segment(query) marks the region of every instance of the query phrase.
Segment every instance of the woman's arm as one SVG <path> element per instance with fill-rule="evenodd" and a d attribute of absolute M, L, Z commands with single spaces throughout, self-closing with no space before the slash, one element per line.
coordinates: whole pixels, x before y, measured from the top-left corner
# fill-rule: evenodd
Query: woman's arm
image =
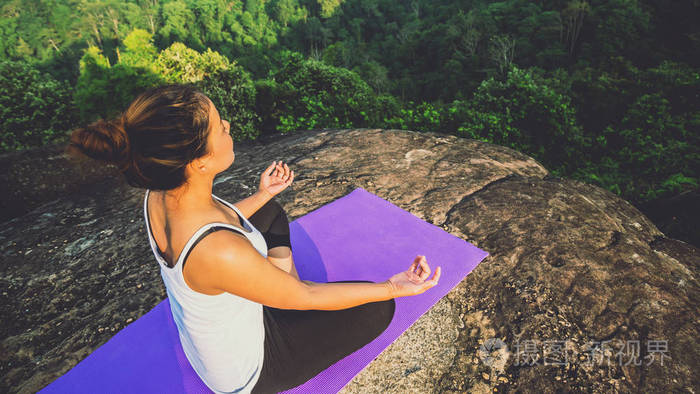
<path fill-rule="evenodd" d="M 288 167 L 286 163 L 274 161 L 262 174 L 258 191 L 253 195 L 234 204 L 244 215 L 246 218 L 250 217 L 275 196 L 288 187 L 294 179 L 294 173 Z"/>
<path fill-rule="evenodd" d="M 233 204 L 238 208 L 246 219 L 248 219 L 263 206 L 273 198 L 273 196 L 266 192 L 262 190 L 258 190 L 257 192 L 250 196 Z"/>
<path fill-rule="evenodd" d="M 328 310 L 337 310 L 344 309 L 367 303 L 388 300 L 394 298 L 393 292 L 393 288 L 388 281 L 377 283 L 318 283 L 307 281 L 302 281 L 309 285 L 309 303 L 305 309 Z"/>
<path fill-rule="evenodd" d="M 194 281 L 208 288 L 219 289 L 259 303 L 280 309 L 316 310 L 339 310 L 371 302 L 387 300 L 393 298 L 393 287 L 388 281 L 380 283 L 316 283 L 309 281 L 302 281 L 273 265 L 255 249 L 243 235 L 227 231 L 213 232 L 203 239 L 193 248 L 188 261 Z"/>

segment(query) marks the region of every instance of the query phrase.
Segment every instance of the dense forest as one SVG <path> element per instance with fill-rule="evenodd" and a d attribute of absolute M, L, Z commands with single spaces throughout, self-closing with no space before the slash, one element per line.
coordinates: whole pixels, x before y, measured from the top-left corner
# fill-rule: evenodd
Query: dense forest
<path fill-rule="evenodd" d="M 106 0 L 2 0 L 0 10 L 0 152 L 6 152 L 66 141 L 71 130 L 79 125 L 118 114 L 143 88 L 168 82 L 194 82 L 214 101 L 222 116 L 230 121 L 234 140 L 254 139 L 263 134 L 294 133 L 323 128 L 388 128 L 442 132 L 508 146 L 533 157 L 555 174 L 599 185 L 638 205 L 698 191 L 700 162 L 700 55 L 700 0 L 549 0 L 463 1 L 419 0 L 400 2 L 381 0 L 168 0 L 128 1 Z"/>

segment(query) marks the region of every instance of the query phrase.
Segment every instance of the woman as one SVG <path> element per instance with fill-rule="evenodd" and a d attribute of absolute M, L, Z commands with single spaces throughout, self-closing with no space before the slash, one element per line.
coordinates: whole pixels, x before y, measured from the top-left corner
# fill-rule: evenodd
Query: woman
<path fill-rule="evenodd" d="M 73 132 L 68 151 L 81 153 L 93 158 L 117 164 L 130 185 L 146 189 L 144 200 L 144 216 L 150 244 L 160 268 L 183 349 L 190 363 L 203 382 L 214 392 L 271 393 L 291 388 L 303 383 L 324 369 L 373 340 L 390 324 L 395 308 L 394 298 L 422 293 L 438 283 L 441 268 L 428 280 L 431 270 L 423 256 L 417 256 L 407 271 L 396 274 L 384 282 L 352 281 L 317 283 L 299 279 L 292 257 L 287 214 L 273 198 L 292 184 L 295 175 L 286 164 L 274 162 L 262 173 L 257 193 L 232 205 L 212 194 L 213 181 L 216 175 L 229 168 L 235 159 L 229 121 L 222 120 L 212 101 L 191 84 L 154 87 L 139 95 L 119 118 L 113 121 L 101 120 Z"/>

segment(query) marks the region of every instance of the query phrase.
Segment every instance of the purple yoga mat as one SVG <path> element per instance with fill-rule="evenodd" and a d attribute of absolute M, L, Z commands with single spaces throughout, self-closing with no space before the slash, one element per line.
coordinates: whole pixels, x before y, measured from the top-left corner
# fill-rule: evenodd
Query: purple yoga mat
<path fill-rule="evenodd" d="M 300 278 L 317 282 L 352 280 L 384 281 L 393 275 L 408 268 L 416 255 L 425 255 L 433 271 L 438 265 L 442 267 L 442 274 L 438 285 L 419 295 L 396 298 L 395 316 L 387 329 L 370 343 L 332 365 L 307 382 L 283 393 L 336 393 L 476 267 L 488 253 L 430 223 L 361 188 L 357 188 L 350 193 L 289 223 L 294 259 Z M 211 393 L 191 367 L 182 350 L 167 298 L 149 312 L 126 327 L 73 368 L 46 387 L 39 393 L 127 393 L 132 392 Z"/>

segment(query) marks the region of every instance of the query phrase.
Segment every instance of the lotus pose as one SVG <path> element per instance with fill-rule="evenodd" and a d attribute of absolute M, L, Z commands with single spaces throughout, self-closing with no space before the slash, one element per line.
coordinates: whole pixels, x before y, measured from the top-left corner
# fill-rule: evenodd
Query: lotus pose
<path fill-rule="evenodd" d="M 130 185 L 144 189 L 144 215 L 146 232 L 164 282 L 185 355 L 203 382 L 215 393 L 271 393 L 295 387 L 371 341 L 384 331 L 391 321 L 395 310 L 394 298 L 420 294 L 437 284 L 440 277 L 440 266 L 429 280 L 431 270 L 424 256 L 417 256 L 407 269 L 380 283 L 364 281 L 346 281 L 319 283 L 299 279 L 292 256 L 287 214 L 274 197 L 293 184 L 295 175 L 287 163 L 274 161 L 262 171 L 258 188 L 254 194 L 233 204 L 212 194 L 215 176 L 229 168 L 236 159 L 229 121 L 224 120 L 211 100 L 191 84 L 154 87 L 139 95 L 116 120 L 101 120 L 73 131 L 67 151 L 116 164 Z"/>

